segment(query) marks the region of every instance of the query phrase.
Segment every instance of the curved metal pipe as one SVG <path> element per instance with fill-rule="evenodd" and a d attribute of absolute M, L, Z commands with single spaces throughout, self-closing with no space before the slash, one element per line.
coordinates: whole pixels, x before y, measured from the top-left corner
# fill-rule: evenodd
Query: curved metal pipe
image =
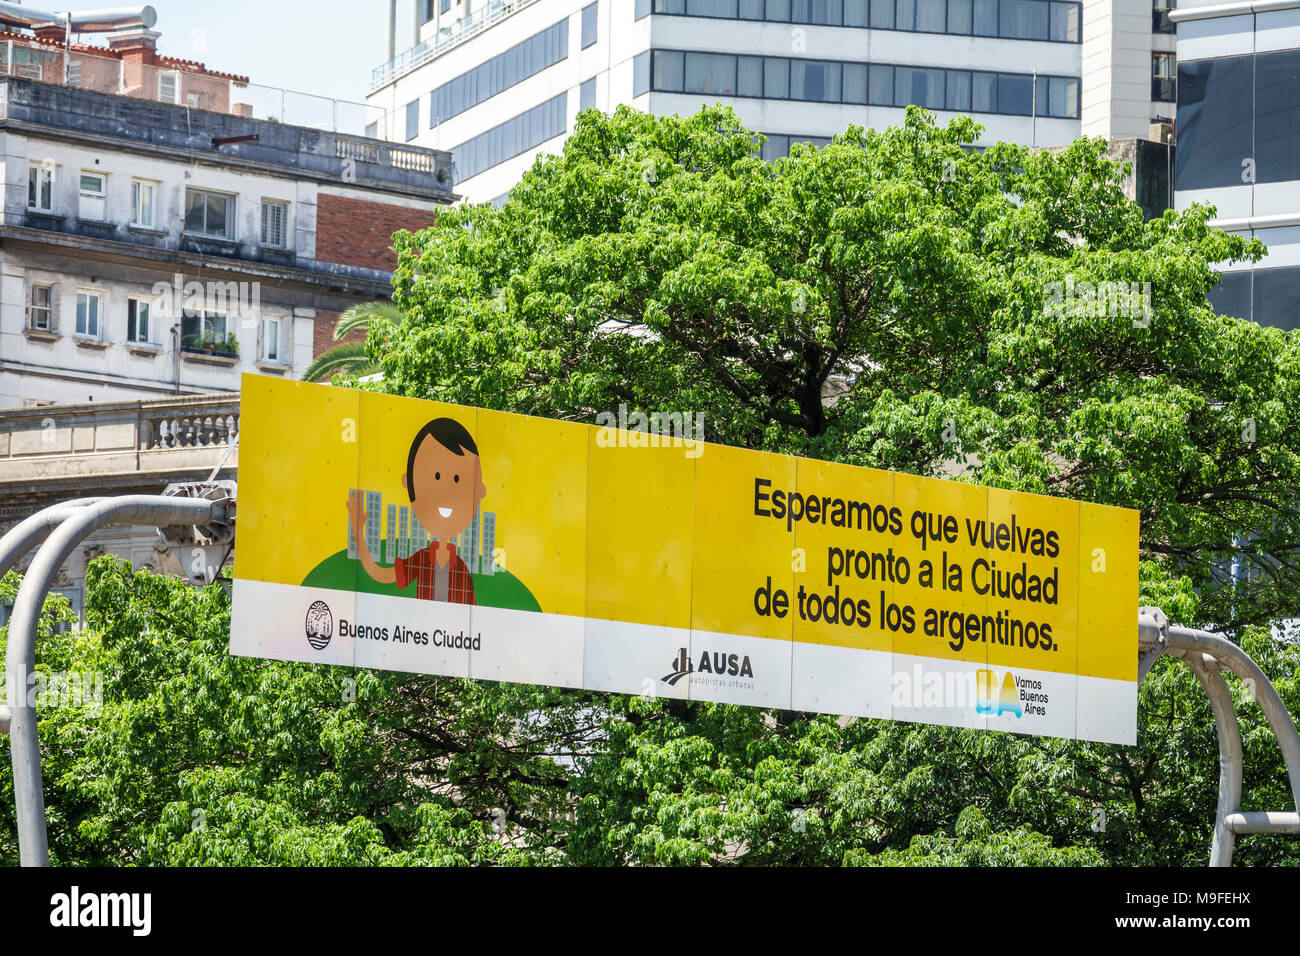
<path fill-rule="evenodd" d="M 84 537 L 105 526 L 140 523 L 155 525 L 196 525 L 224 519 L 225 505 L 200 498 L 135 495 L 103 500 L 84 507 L 65 517 L 38 552 L 22 582 L 10 624 L 6 654 L 6 674 L 11 687 L 19 688 L 9 703 L 14 789 L 21 864 L 25 866 L 47 866 L 49 861 L 35 708 L 25 692 L 34 669 L 34 652 L 37 626 L 46 594 L 59 569 Z"/>
<path fill-rule="evenodd" d="M 1235 842 L 1235 831 L 1227 825 L 1227 818 L 1239 809 L 1242 786 L 1242 746 L 1239 727 L 1230 692 L 1221 674 L 1213 672 L 1200 660 L 1188 659 L 1187 664 L 1200 681 L 1210 701 L 1216 724 L 1220 758 L 1219 792 L 1210 859 L 1210 867 L 1230 866 Z"/>
<path fill-rule="evenodd" d="M 83 507 L 102 500 L 96 497 L 70 500 L 49 506 L 23 520 L 0 537 L 0 578 L 12 569 L 25 554 L 38 545 L 66 518 Z"/>
<path fill-rule="evenodd" d="M 1171 651 L 1198 652 L 1206 654 L 1225 665 L 1251 688 L 1252 697 L 1258 702 L 1277 740 L 1288 772 L 1293 802 L 1300 812 L 1300 736 L 1286 707 L 1271 682 L 1251 657 L 1237 645 L 1219 636 L 1208 632 L 1184 628 L 1170 628 L 1166 640 Z"/>

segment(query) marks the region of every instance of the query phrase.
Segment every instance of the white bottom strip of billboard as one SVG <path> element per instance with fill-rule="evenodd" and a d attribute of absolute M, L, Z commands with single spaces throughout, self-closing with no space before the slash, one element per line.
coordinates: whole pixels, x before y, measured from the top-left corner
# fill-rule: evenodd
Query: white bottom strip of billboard
<path fill-rule="evenodd" d="M 664 697 L 1133 744 L 1136 721 L 1136 682 L 842 647 L 508 609 L 463 605 L 236 579 L 230 649 L 236 655 Z"/>

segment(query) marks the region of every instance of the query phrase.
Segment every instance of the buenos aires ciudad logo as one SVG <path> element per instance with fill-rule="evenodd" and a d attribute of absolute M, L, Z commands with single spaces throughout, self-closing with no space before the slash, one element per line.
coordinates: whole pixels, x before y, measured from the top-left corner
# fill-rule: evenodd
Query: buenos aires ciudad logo
<path fill-rule="evenodd" d="M 307 640 L 314 649 L 323 650 L 330 642 L 333 632 L 333 620 L 331 610 L 325 602 L 318 600 L 312 603 L 307 611 L 304 623 Z"/>

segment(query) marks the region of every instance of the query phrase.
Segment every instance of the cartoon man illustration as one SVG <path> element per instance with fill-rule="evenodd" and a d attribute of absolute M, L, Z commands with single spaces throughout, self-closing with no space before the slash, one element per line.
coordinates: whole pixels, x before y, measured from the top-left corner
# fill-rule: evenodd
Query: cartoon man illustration
<path fill-rule="evenodd" d="M 361 563 L 367 574 L 380 583 L 394 583 L 401 590 L 416 582 L 416 598 L 467 604 L 476 604 L 471 572 L 457 554 L 452 540 L 469 526 L 487 489 L 482 481 L 480 456 L 475 442 L 466 429 L 451 418 L 438 418 L 425 424 L 413 439 L 401 484 L 407 492 L 415 516 L 433 539 L 429 546 L 405 558 L 397 557 L 391 567 L 380 566 L 370 553 L 362 532 L 367 519 L 362 491 L 354 491 L 349 495 L 348 509 Z"/>

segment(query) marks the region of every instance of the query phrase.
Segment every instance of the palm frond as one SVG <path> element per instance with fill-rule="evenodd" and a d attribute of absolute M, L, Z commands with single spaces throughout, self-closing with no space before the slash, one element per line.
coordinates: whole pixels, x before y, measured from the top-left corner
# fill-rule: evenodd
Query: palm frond
<path fill-rule="evenodd" d="M 320 382 L 330 374 L 341 371 L 352 372 L 372 365 L 366 354 L 364 342 L 354 342 L 335 346 L 322 353 L 307 367 L 302 376 L 304 381 L 313 382 Z"/>

